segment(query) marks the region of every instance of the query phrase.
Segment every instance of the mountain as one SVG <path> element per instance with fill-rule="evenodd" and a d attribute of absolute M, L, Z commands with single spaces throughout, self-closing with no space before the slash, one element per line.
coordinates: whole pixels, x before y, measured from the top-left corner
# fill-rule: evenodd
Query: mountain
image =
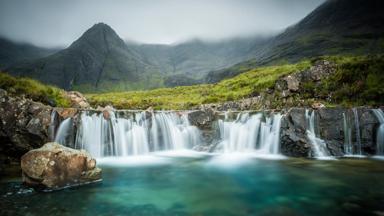
<path fill-rule="evenodd" d="M 252 49 L 250 54 L 253 59 L 222 70 L 213 71 L 208 74 L 206 78 L 206 82 L 216 82 L 224 78 L 231 77 L 240 73 L 245 69 L 266 64 L 275 64 L 279 62 L 296 62 L 301 59 L 325 55 L 360 55 L 384 53 L 384 1 L 380 0 L 328 0 L 317 8 L 298 23 L 288 28 L 282 33 L 272 38 L 261 47 L 256 47 Z"/>
<path fill-rule="evenodd" d="M 133 50 L 129 49 L 125 43 L 116 33 L 112 28 L 107 25 L 102 23 L 98 23 L 85 32 L 79 39 L 74 42 L 67 48 L 47 57 L 12 67 L 7 70 L 12 74 L 18 76 L 26 76 L 34 78 L 44 82 L 58 86 L 65 89 L 86 89 L 91 91 L 97 89 L 108 88 L 111 86 L 125 85 L 128 83 L 132 83 L 145 80 L 150 75 L 141 72 L 150 72 L 152 67 L 147 63 Z"/>
<path fill-rule="evenodd" d="M 216 70 L 228 67 L 234 64 L 248 59 L 250 56 L 248 55 L 251 47 L 260 46 L 267 40 L 266 37 L 246 37 L 223 40 L 215 42 L 205 41 L 196 39 L 173 45 L 150 45 L 152 44 L 137 45 L 135 48 L 147 61 L 158 67 L 160 71 L 165 74 L 181 74 L 188 77 L 201 78 L 205 76 L 209 71 Z"/>
<path fill-rule="evenodd" d="M 47 56 L 54 53 L 55 52 L 59 50 L 55 49 L 50 49 L 42 48 L 32 45 L 24 43 L 18 43 L 4 38 L 0 38 L 0 70 L 8 67 L 16 63 L 19 63 L 25 61 L 36 59 Z"/>
<path fill-rule="evenodd" d="M 131 42 L 124 42 L 111 27 L 103 23 L 99 23 L 90 28 L 77 40 L 65 49 L 46 57 L 17 64 L 7 68 L 7 72 L 17 76 L 25 76 L 37 79 L 45 83 L 52 84 L 65 89 L 74 89 L 86 92 L 148 89 L 165 86 L 188 85 L 200 82 L 208 72 L 228 67 L 234 64 L 248 59 L 249 48 L 261 45 L 266 39 L 262 37 L 254 37 L 233 39 L 216 42 L 210 42 L 199 40 L 192 40 L 174 45 L 139 44 Z"/>

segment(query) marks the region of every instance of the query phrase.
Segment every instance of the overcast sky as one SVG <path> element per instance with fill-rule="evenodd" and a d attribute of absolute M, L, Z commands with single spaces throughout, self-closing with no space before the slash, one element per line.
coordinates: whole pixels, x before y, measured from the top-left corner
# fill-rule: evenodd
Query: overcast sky
<path fill-rule="evenodd" d="M 326 0 L 107 0 L 0 0 L 0 35 L 18 41 L 28 42 L 41 46 L 67 46 L 79 37 L 86 30 L 94 24 L 100 22 L 108 23 L 124 40 L 132 40 L 147 43 L 174 43 L 192 38 L 213 39 L 218 39 L 257 34 L 267 34 L 281 30 L 297 22 Z"/>

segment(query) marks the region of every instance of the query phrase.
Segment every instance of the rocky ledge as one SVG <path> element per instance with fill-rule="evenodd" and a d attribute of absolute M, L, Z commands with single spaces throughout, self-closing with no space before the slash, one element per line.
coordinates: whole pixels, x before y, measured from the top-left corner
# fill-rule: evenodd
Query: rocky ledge
<path fill-rule="evenodd" d="M 101 181 L 101 169 L 96 166 L 96 160 L 92 158 L 90 154 L 83 150 L 75 150 L 56 143 L 46 143 L 43 147 L 29 151 L 29 152 L 22 156 L 21 161 L 21 165 L 23 181 L 26 185 L 41 187 L 49 190 L 53 190 L 90 183 Z"/>

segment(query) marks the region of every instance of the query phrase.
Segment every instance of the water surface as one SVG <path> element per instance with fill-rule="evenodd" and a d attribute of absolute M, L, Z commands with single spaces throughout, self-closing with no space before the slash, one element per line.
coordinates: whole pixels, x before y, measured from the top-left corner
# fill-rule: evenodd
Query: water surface
<path fill-rule="evenodd" d="M 323 161 L 319 160 L 291 159 L 272 160 L 264 158 L 257 158 L 250 155 L 231 155 L 223 156 L 192 154 L 160 154 L 160 155 L 119 159 L 113 158 L 100 160 L 100 165 L 103 169 L 103 183 L 47 193 L 39 192 L 26 188 L 20 184 L 20 179 L 3 179 L 0 186 L 0 199 L 1 215 L 379 215 L 384 213 L 384 161 L 379 160 L 355 158 Z"/>

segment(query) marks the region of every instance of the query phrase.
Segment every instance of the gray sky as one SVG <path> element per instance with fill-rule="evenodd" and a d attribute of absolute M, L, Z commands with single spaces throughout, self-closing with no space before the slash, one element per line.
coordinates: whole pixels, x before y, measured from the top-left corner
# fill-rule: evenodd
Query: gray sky
<path fill-rule="evenodd" d="M 79 37 L 86 30 L 94 24 L 100 22 L 108 23 L 123 39 L 137 41 L 145 43 L 172 43 L 192 38 L 213 39 L 219 39 L 256 34 L 267 34 L 281 30 L 297 22 L 326 0 L 107 0 L 0 0 L 0 35 L 18 41 L 27 42 L 42 46 L 67 46 Z"/>

